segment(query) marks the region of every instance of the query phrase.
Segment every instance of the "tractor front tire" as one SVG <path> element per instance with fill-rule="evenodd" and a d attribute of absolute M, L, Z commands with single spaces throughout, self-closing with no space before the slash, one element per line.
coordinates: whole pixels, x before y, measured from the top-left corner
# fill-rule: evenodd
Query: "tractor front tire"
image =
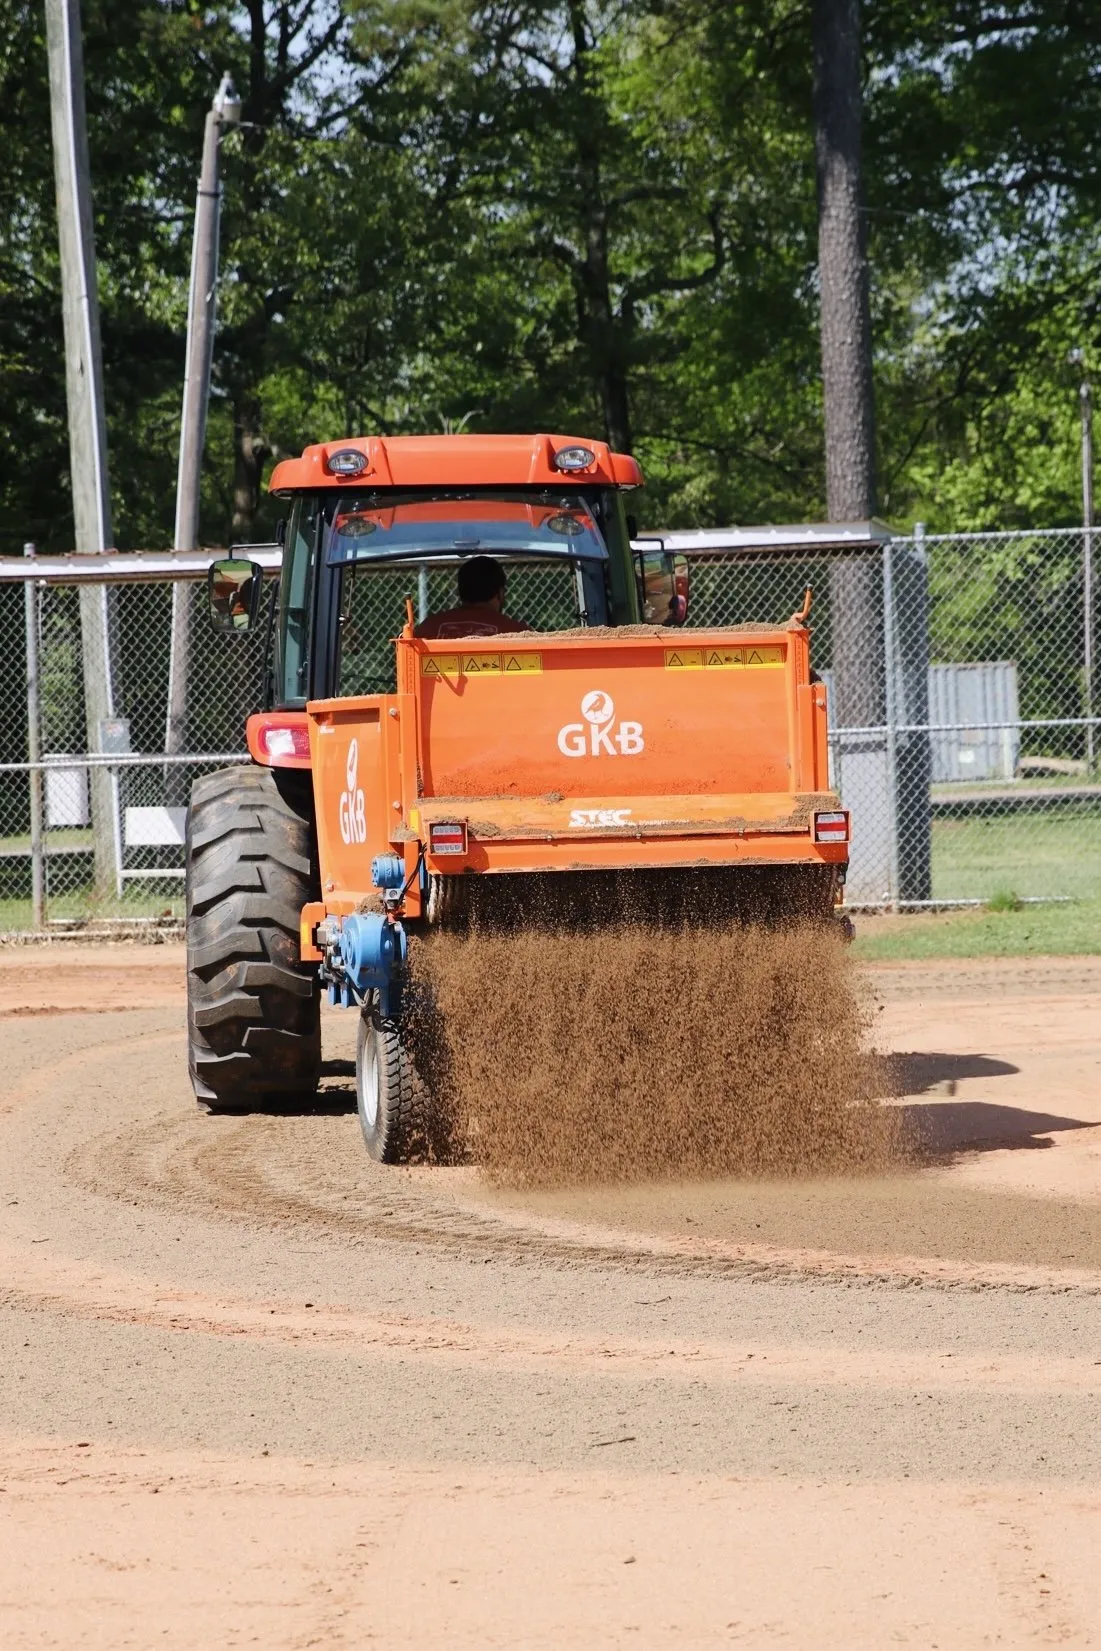
<path fill-rule="evenodd" d="M 316 895 L 310 777 L 254 766 L 218 770 L 197 779 L 192 790 L 187 839 L 187 935 L 189 1070 L 196 1098 L 211 1111 L 247 1111 L 264 1105 L 308 1099 L 316 1092 L 321 1059 L 319 982 L 316 969 L 299 961 L 300 908 Z"/>
<path fill-rule="evenodd" d="M 383 1017 L 370 1003 L 361 1012 L 356 1055 L 356 1086 L 358 1115 L 368 1153 L 376 1161 L 389 1164 L 403 1163 L 428 1156 L 430 1136 L 429 1098 L 425 1086 L 417 1072 L 400 1022 Z"/>

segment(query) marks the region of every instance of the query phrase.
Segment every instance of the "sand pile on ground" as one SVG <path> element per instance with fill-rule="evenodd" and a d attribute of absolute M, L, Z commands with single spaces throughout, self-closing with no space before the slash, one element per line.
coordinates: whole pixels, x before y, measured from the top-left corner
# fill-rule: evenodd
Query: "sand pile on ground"
<path fill-rule="evenodd" d="M 865 1052 L 867 1019 L 847 949 L 833 930 L 807 923 L 775 929 L 734 923 L 708 930 L 660 930 L 622 923 L 587 935 L 534 928 L 515 933 L 438 934 L 416 949 L 415 968 L 434 1014 L 421 1020 L 422 1059 L 451 1121 L 453 1136 L 498 1181 L 529 1186 L 690 1176 L 850 1173 L 883 1169 L 903 1155 L 897 1113 L 872 1099 L 873 1075 Z"/>

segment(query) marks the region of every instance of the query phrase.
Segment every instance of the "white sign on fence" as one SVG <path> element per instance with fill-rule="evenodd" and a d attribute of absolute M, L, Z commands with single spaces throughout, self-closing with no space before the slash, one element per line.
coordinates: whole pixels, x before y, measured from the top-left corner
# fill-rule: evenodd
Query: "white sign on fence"
<path fill-rule="evenodd" d="M 46 822 L 49 829 L 87 827 L 90 819 L 87 769 L 80 766 L 63 766 L 65 754 L 46 755 L 45 787 L 46 805 Z"/>
<path fill-rule="evenodd" d="M 127 846 L 181 846 L 185 843 L 187 810 L 183 807 L 129 807 L 125 808 L 125 839 Z"/>

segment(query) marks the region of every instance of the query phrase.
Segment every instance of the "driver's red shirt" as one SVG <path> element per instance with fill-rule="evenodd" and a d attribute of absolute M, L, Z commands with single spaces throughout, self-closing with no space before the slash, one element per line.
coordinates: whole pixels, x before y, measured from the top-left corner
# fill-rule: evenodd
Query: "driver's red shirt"
<path fill-rule="evenodd" d="M 469 603 L 429 616 L 415 627 L 415 636 L 426 639 L 446 639 L 531 631 L 532 627 L 524 621 L 515 619 L 498 611 L 492 604 Z"/>

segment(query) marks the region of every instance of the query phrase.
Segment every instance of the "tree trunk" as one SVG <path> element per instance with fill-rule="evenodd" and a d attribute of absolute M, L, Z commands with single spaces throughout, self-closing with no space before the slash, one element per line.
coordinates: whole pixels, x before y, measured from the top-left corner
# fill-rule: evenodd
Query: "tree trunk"
<path fill-rule="evenodd" d="M 586 237 L 586 257 L 582 269 L 583 301 L 589 358 L 600 396 L 606 437 L 613 451 L 632 452 L 632 436 L 629 405 L 628 369 L 624 358 L 622 331 L 612 303 L 609 277 L 606 219 L 602 208 L 590 213 Z"/>
<path fill-rule="evenodd" d="M 590 62 L 593 49 L 582 4 L 574 3 L 569 6 L 569 20 L 574 49 L 573 68 L 580 115 L 576 129 L 576 149 L 579 174 L 583 181 L 579 226 L 585 253 L 574 268 L 578 288 L 580 333 L 600 399 L 606 438 L 614 451 L 632 452 L 627 359 L 624 347 L 626 330 L 617 316 L 612 297 L 609 263 L 609 222 L 604 193 L 602 135 L 607 116 L 599 95 L 592 88 Z"/>
<path fill-rule="evenodd" d="M 629 453 L 633 451 L 633 439 L 630 416 L 627 366 L 617 346 L 620 341 L 613 330 L 608 341 L 611 346 L 603 365 L 601 386 L 602 390 L 604 417 L 607 439 L 613 451 Z"/>
<path fill-rule="evenodd" d="M 827 508 L 832 521 L 867 519 L 875 513 L 874 423 L 868 270 L 861 204 L 861 117 L 860 0 L 813 0 L 814 102 L 818 191 L 821 351 L 825 412 Z"/>
<path fill-rule="evenodd" d="M 813 0 L 814 104 L 818 193 L 821 354 L 824 399 L 827 515 L 832 522 L 866 520 L 875 514 L 874 412 L 868 267 L 862 214 L 860 0 Z M 881 571 L 877 557 L 847 559 L 833 568 L 830 583 L 834 674 L 834 721 L 853 727 L 880 723 L 884 713 L 883 651 L 880 615 Z"/>
<path fill-rule="evenodd" d="M 259 398 L 247 391 L 235 395 L 233 401 L 234 465 L 232 531 L 235 542 L 250 542 L 254 539 L 256 518 L 260 507 L 262 473 L 269 449 L 262 435 L 262 418 Z"/>
<path fill-rule="evenodd" d="M 611 293 L 609 267 L 607 215 L 599 194 L 601 170 L 590 146 L 582 147 L 581 159 L 592 185 L 584 210 L 583 232 L 585 253 L 574 270 L 578 294 L 579 329 L 601 405 L 606 438 L 613 450 L 628 453 L 632 451 L 628 372 L 625 348 L 627 328 L 616 314 Z"/>

